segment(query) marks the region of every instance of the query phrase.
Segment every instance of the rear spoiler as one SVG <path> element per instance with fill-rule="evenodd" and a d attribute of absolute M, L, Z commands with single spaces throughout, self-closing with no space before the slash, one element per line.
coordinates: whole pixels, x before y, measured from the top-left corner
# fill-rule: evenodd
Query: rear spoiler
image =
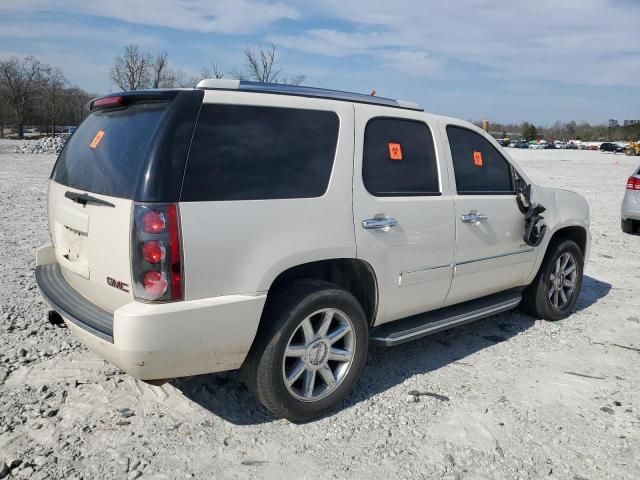
<path fill-rule="evenodd" d="M 174 89 L 157 89 L 153 90 L 143 90 L 115 93 L 92 99 L 89 103 L 89 111 L 93 111 L 101 109 L 121 108 L 125 108 L 132 103 L 141 102 L 170 101 L 178 94 L 180 90 Z"/>

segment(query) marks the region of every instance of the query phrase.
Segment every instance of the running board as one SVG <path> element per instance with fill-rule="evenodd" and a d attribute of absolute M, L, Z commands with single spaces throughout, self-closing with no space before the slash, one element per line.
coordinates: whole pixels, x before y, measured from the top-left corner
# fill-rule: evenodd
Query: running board
<path fill-rule="evenodd" d="M 509 310 L 517 306 L 521 300 L 521 289 L 504 292 L 425 313 L 386 323 L 371 330 L 370 339 L 371 343 L 386 346 L 394 346 L 451 328 L 468 323 Z"/>

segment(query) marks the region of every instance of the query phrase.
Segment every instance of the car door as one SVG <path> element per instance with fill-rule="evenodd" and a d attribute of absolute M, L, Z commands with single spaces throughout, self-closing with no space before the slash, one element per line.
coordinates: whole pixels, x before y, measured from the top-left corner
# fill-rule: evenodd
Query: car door
<path fill-rule="evenodd" d="M 446 122 L 442 132 L 447 139 L 449 156 L 453 170 L 452 176 L 454 196 L 456 240 L 454 277 L 446 302 L 447 306 L 523 285 L 529 275 L 536 257 L 536 250 L 523 242 L 525 224 L 524 217 L 517 205 L 514 189 L 515 169 L 498 149 L 480 130 L 460 123 Z"/>
<path fill-rule="evenodd" d="M 454 249 L 454 210 L 449 188 L 447 169 L 441 168 L 444 153 L 434 118 L 421 112 L 400 109 L 396 115 L 393 109 L 367 105 L 355 105 L 355 146 L 353 196 L 353 205 L 357 255 L 374 269 L 378 284 L 378 307 L 376 323 L 379 324 L 442 306 L 450 286 L 453 273 Z"/>

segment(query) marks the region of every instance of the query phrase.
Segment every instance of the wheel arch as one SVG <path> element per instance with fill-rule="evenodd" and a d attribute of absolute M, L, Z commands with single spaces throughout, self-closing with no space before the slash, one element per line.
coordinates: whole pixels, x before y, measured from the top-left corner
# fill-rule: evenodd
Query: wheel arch
<path fill-rule="evenodd" d="M 269 288 L 267 296 L 267 305 L 271 294 L 287 284 L 295 281 L 304 279 L 323 280 L 338 285 L 351 293 L 358 301 L 362 307 L 369 323 L 372 324 L 376 317 L 378 304 L 378 286 L 376 276 L 372 266 L 363 260 L 352 258 L 334 258 L 304 263 L 290 267 L 283 271 L 274 279 Z"/>
<path fill-rule="evenodd" d="M 587 229 L 580 225 L 568 225 L 556 230 L 551 237 L 548 245 L 550 245 L 559 238 L 565 238 L 574 241 L 580 249 L 584 257 L 586 257 L 588 244 L 587 245 L 588 238 Z M 546 256 L 548 252 L 548 246 L 545 255 Z"/>

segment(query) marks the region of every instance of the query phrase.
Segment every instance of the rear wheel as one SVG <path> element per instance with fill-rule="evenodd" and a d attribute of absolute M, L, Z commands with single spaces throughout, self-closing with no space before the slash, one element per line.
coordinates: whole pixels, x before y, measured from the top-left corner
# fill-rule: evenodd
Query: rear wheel
<path fill-rule="evenodd" d="M 560 238 L 551 242 L 548 248 L 547 253 L 540 269 L 532 284 L 525 289 L 521 306 L 522 310 L 531 315 L 540 318 L 553 321 L 565 318 L 569 315 L 577 300 L 581 286 L 583 274 L 583 255 L 577 244 L 569 239 Z"/>
<path fill-rule="evenodd" d="M 321 416 L 342 400 L 355 385 L 365 362 L 368 342 L 368 327 L 366 317 L 360 304 L 350 293 L 331 283 L 321 281 L 306 280 L 295 282 L 273 293 L 266 308 L 259 337 L 250 354 L 244 367 L 247 383 L 258 399 L 273 413 L 293 421 L 305 421 Z"/>
<path fill-rule="evenodd" d="M 632 234 L 635 233 L 636 228 L 636 224 L 633 220 L 629 219 L 621 219 L 621 228 L 624 233 Z"/>

